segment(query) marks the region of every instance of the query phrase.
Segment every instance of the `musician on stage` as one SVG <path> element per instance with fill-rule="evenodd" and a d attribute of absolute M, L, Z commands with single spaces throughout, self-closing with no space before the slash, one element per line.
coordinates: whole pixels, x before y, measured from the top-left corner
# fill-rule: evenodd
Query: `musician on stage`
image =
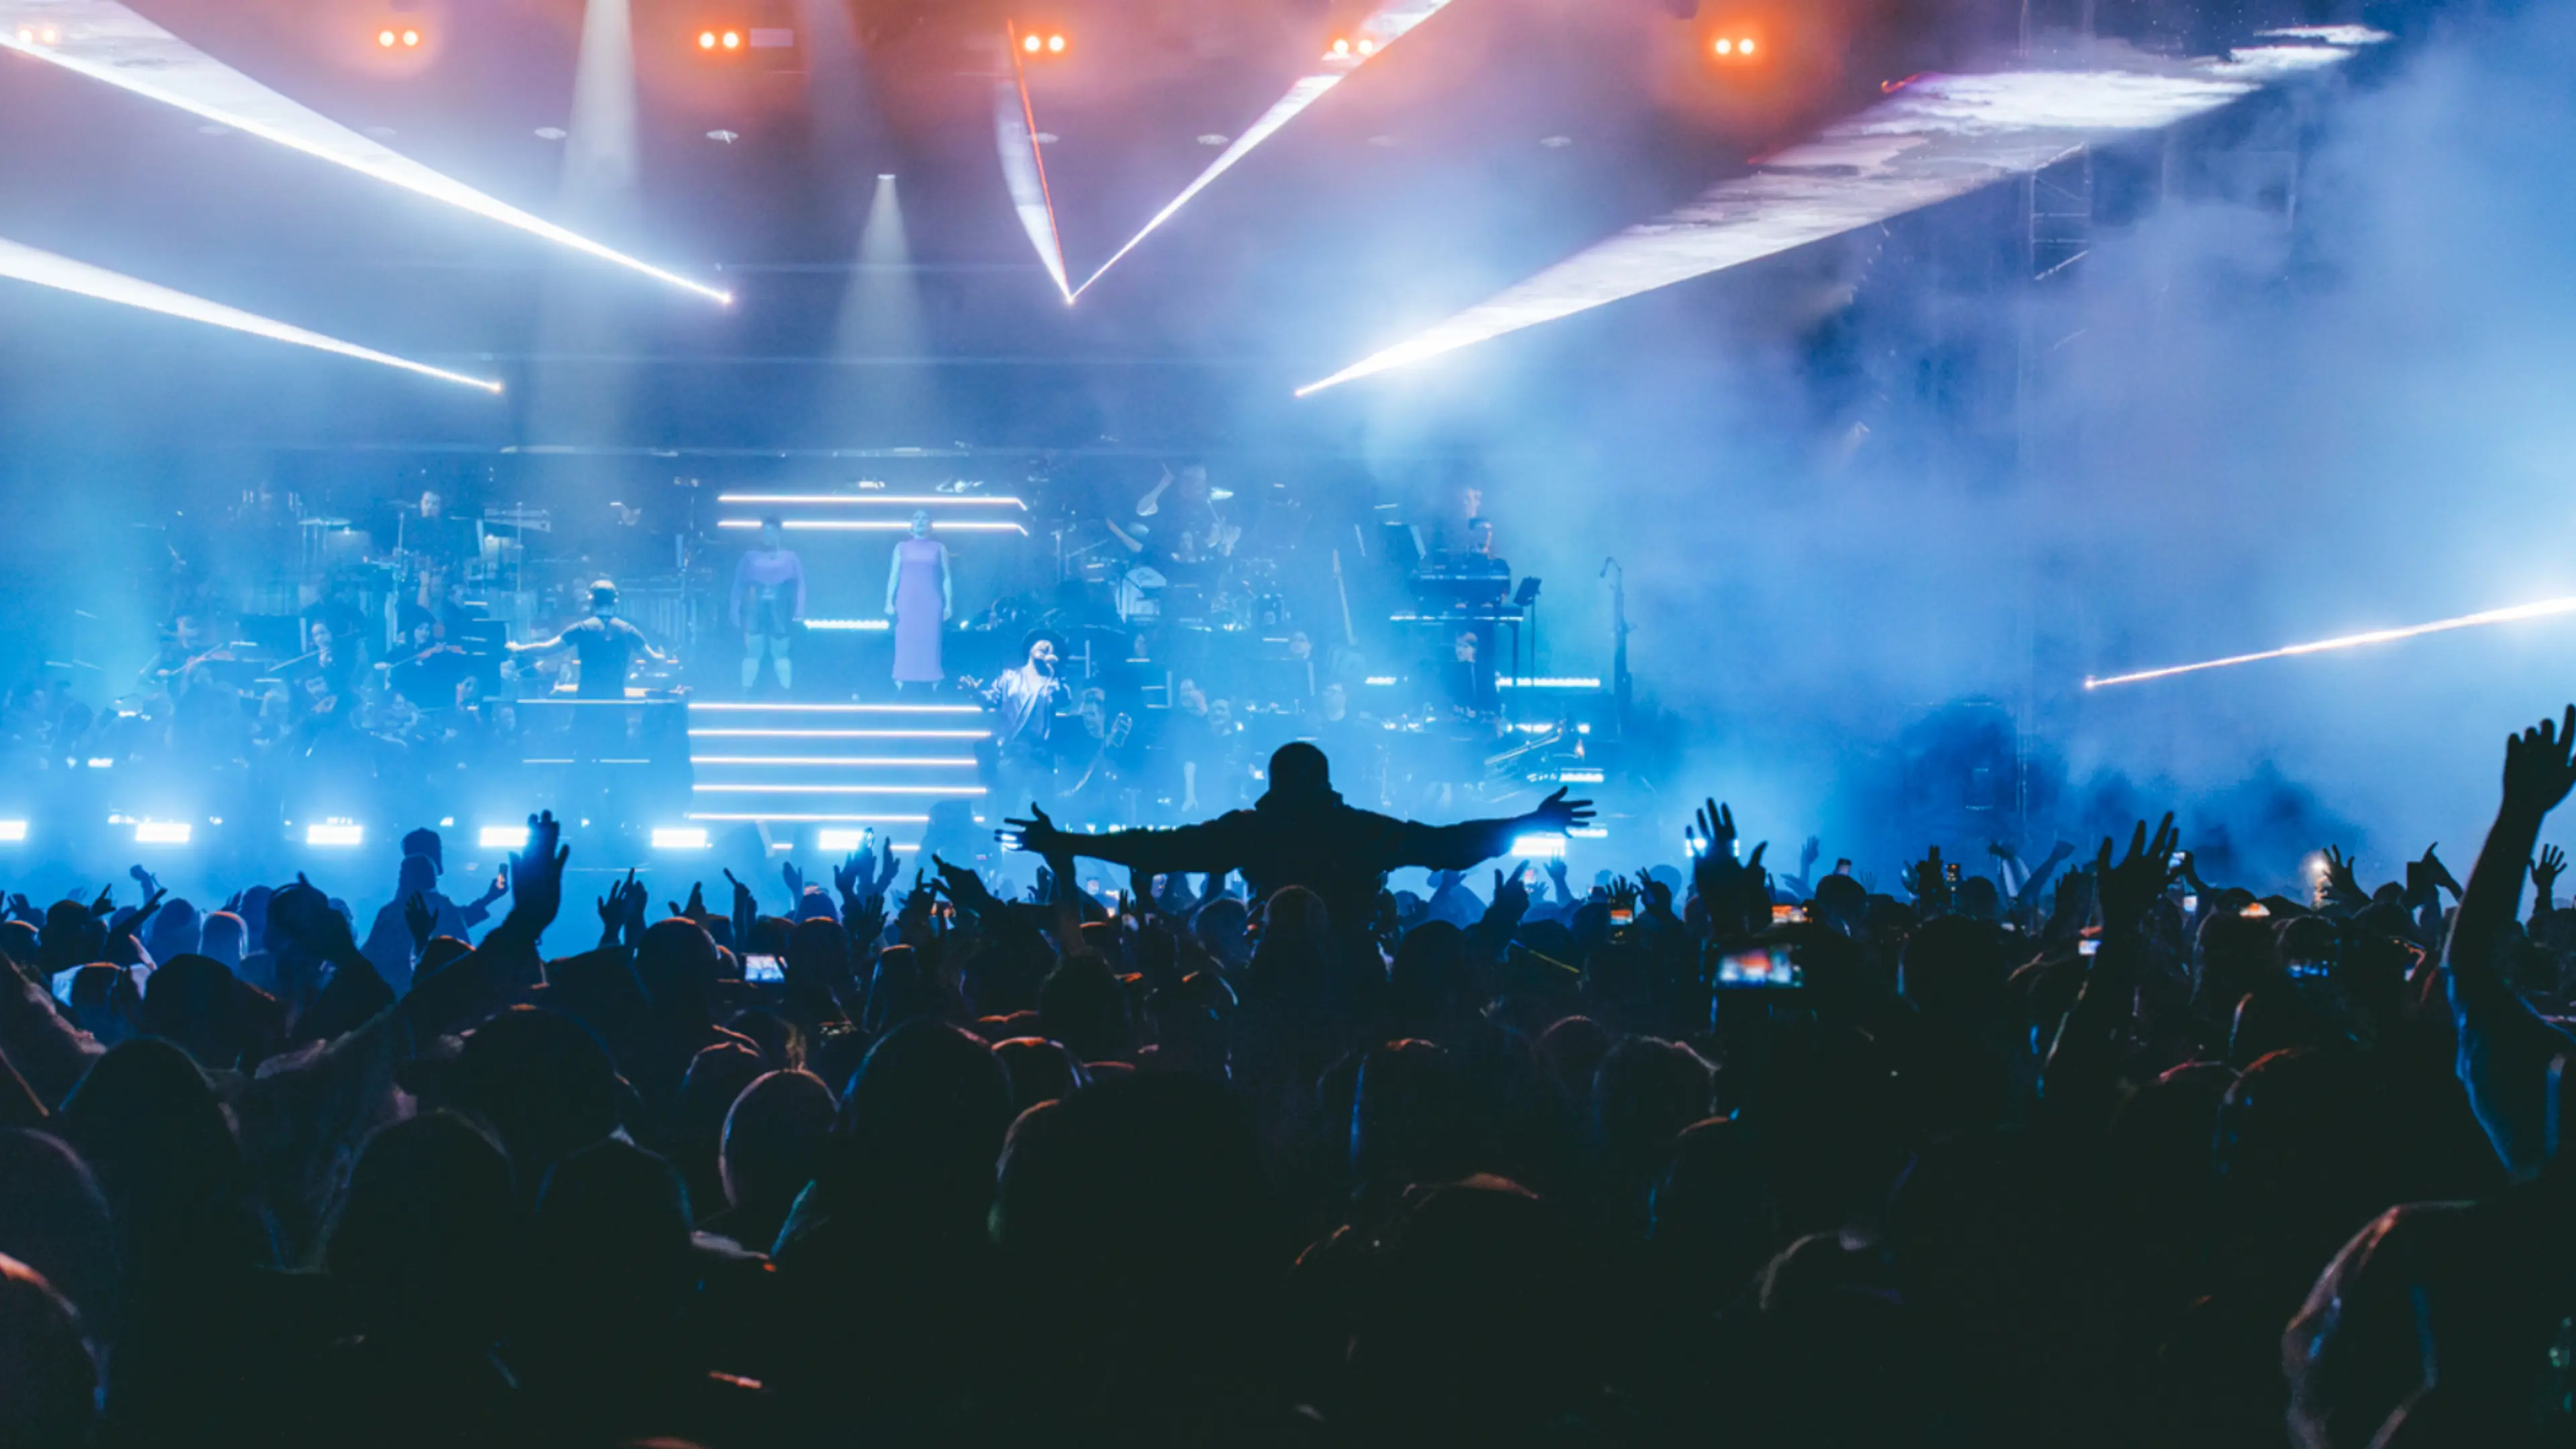
<path fill-rule="evenodd" d="M 947 546 L 931 538 L 932 519 L 925 509 L 912 515 L 910 536 L 896 544 L 887 584 L 885 612 L 892 621 L 895 638 L 893 678 L 899 692 L 909 687 L 934 687 L 943 679 L 941 626 L 953 616 L 952 572 Z"/>
<path fill-rule="evenodd" d="M 1166 466 L 1161 481 L 1134 506 L 1135 518 L 1153 521 L 1150 527 L 1167 540 L 1165 547 L 1172 558 L 1185 561 L 1231 556 L 1242 535 L 1242 528 L 1227 521 L 1215 505 L 1234 496 L 1227 490 L 1211 488 L 1204 464 L 1186 461 L 1176 474 Z M 1133 548 L 1136 542 L 1122 530 L 1121 536 Z"/>
<path fill-rule="evenodd" d="M 1059 651 L 1061 640 L 1050 631 L 1038 630 L 1026 636 L 1024 662 L 982 686 L 970 679 L 962 682 L 977 690 L 993 714 L 999 785 L 1005 800 L 1024 794 L 1053 797 L 1055 714 L 1073 701 L 1070 687 L 1060 674 Z"/>
<path fill-rule="evenodd" d="M 568 648 L 574 652 L 580 668 L 576 696 L 585 700 L 624 700 L 629 669 L 637 652 L 655 662 L 669 662 L 669 657 L 654 647 L 634 624 L 618 616 L 619 592 L 612 580 L 600 579 L 590 587 L 591 615 L 548 640 L 507 645 L 511 656 L 545 656 Z"/>
<path fill-rule="evenodd" d="M 793 627 L 804 619 L 806 603 L 805 580 L 799 555 L 783 546 L 783 521 L 774 515 L 761 519 L 759 544 L 744 554 L 738 565 L 732 591 L 732 616 L 735 627 L 744 633 L 746 653 L 742 663 L 741 684 L 747 694 L 758 681 L 765 653 L 774 662 L 780 691 L 792 690 L 793 669 L 790 654 Z"/>

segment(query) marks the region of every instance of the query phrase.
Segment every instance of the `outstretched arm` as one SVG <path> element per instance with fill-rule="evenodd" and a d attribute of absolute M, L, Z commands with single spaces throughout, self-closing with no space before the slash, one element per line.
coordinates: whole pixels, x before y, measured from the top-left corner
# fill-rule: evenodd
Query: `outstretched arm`
<path fill-rule="evenodd" d="M 1236 867 L 1235 829 L 1226 819 L 1167 830 L 1141 829 L 1091 833 L 1065 831 L 1056 827 L 1047 813 L 1033 804 L 1029 819 L 1005 821 L 1020 833 L 1020 848 L 1050 858 L 1077 856 L 1100 860 L 1150 874 L 1165 874 L 1182 871 L 1221 874 Z"/>
<path fill-rule="evenodd" d="M 2546 721 L 2507 739 L 2502 802 L 2462 896 L 2443 962 L 2458 1038 L 2457 1069 L 2475 1113 L 2508 1170 L 2521 1177 L 2539 1171 L 2551 1149 L 2553 1059 L 2576 1054 L 2576 1039 L 2544 1022 L 2515 992 L 2499 968 L 2498 958 L 2518 908 L 2525 872 L 2544 817 L 2576 787 L 2576 706 L 2569 707 L 2562 721 Z"/>
<path fill-rule="evenodd" d="M 1590 801 L 1568 801 L 1562 787 L 1536 809 L 1522 816 L 1466 822 L 1448 826 L 1430 826 L 1408 821 L 1400 827 L 1388 869 L 1418 867 L 1435 871 L 1463 871 L 1508 852 L 1515 838 L 1525 833 L 1554 834 L 1589 822 L 1594 812 Z"/>

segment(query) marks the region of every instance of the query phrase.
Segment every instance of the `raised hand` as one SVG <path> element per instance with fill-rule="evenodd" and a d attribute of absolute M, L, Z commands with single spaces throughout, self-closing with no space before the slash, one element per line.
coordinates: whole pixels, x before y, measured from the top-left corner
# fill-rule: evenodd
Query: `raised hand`
<path fill-rule="evenodd" d="M 509 891 L 509 876 L 506 867 L 496 872 L 495 877 L 475 904 L 487 906 L 499 899 Z"/>
<path fill-rule="evenodd" d="M 1812 880 L 1813 867 L 1821 858 L 1821 841 L 1819 836 L 1809 835 L 1802 844 L 1799 857 L 1799 873 L 1802 878 Z"/>
<path fill-rule="evenodd" d="M 2562 721 L 2547 720 L 2508 739 L 2503 777 L 2505 809 L 2534 822 L 2562 802 L 2576 785 L 2576 705 L 2569 705 Z"/>
<path fill-rule="evenodd" d="M 667 903 L 672 916 L 686 918 L 703 924 L 707 914 L 703 882 L 694 883 L 686 906 L 677 903 Z"/>
<path fill-rule="evenodd" d="M 1633 916 L 1634 908 L 1639 897 L 1639 890 L 1637 884 L 1624 875 L 1614 879 L 1610 889 L 1613 911 L 1627 912 Z"/>
<path fill-rule="evenodd" d="M 1526 863 L 1520 863 L 1508 870 L 1496 869 L 1487 914 L 1504 914 L 1515 920 L 1526 914 L 1530 905 L 1530 897 L 1525 881 Z"/>
<path fill-rule="evenodd" d="M 2355 871 L 2353 858 L 2345 855 L 2337 847 L 2329 845 L 2322 851 L 2326 869 L 2323 884 L 2324 904 L 2357 907 L 2369 904 L 2369 894 L 2360 886 Z"/>
<path fill-rule="evenodd" d="M 245 893 L 241 891 L 235 891 L 228 898 L 221 909 L 225 913 L 238 913 L 241 908 Z M 13 898 L 13 902 L 18 899 L 24 898 Z"/>
<path fill-rule="evenodd" d="M 2554 906 L 2554 886 L 2557 879 L 2565 872 L 2567 857 L 2564 851 L 2554 846 L 2544 846 L 2537 857 L 2530 864 L 2532 877 L 2541 907 Z"/>
<path fill-rule="evenodd" d="M 1067 837 L 1056 825 L 1044 809 L 1033 802 L 1030 807 L 1030 816 L 1025 819 L 1008 819 L 1004 822 L 1006 830 L 1016 832 L 1016 849 L 1037 854 L 1043 857 L 1053 857 L 1063 853 Z"/>
<path fill-rule="evenodd" d="M 2143 820 L 2135 826 L 2126 857 L 2114 863 L 2112 838 L 2105 837 L 2097 853 L 2095 878 L 2106 938 L 2123 935 L 2135 929 L 2177 876 L 2175 860 L 2177 836 L 2171 812 L 2165 814 L 2151 838 Z"/>
<path fill-rule="evenodd" d="M 512 917 L 522 917 L 539 933 L 556 918 L 561 906 L 562 877 L 570 854 L 569 846 L 559 847 L 560 827 L 550 809 L 530 818 L 528 841 L 524 850 L 510 854 L 507 872 L 514 901 Z"/>
<path fill-rule="evenodd" d="M 835 889 L 845 897 L 855 897 L 866 891 L 873 883 L 875 862 L 873 850 L 865 845 L 846 856 L 843 862 L 834 869 L 833 878 Z"/>
<path fill-rule="evenodd" d="M 782 877 L 791 903 L 791 913 L 796 909 L 795 903 L 802 903 L 807 883 L 805 875 L 793 862 L 781 862 Z"/>
<path fill-rule="evenodd" d="M 88 908 L 91 915 L 100 918 L 105 918 L 113 913 L 112 886 L 103 886 Z"/>
<path fill-rule="evenodd" d="M 427 904 L 422 893 L 414 892 L 407 896 L 404 904 L 403 919 L 414 945 L 415 955 L 425 950 L 431 939 L 436 925 L 436 914 Z"/>
<path fill-rule="evenodd" d="M 1592 802 L 1587 800 L 1567 800 L 1567 788 L 1560 787 L 1523 818 L 1525 825 L 1540 831 L 1561 832 L 1589 824 L 1595 813 Z"/>
<path fill-rule="evenodd" d="M 748 885 L 736 878 L 728 867 L 723 871 L 732 888 L 730 915 L 737 943 L 744 943 L 737 949 L 747 949 L 752 928 L 758 920 L 759 912 L 756 895 Z"/>
<path fill-rule="evenodd" d="M 1649 914 L 1661 917 L 1673 916 L 1673 900 L 1671 888 L 1654 877 L 1649 868 L 1640 868 L 1637 878 L 1641 898 Z M 1809 846 L 1816 844 L 1811 836 Z"/>

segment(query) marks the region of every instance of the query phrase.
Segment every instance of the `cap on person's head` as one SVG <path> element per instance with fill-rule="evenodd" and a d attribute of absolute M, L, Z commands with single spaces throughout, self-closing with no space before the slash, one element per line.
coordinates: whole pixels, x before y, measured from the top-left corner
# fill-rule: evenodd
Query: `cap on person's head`
<path fill-rule="evenodd" d="M 1329 763 L 1323 752 L 1311 743 L 1296 741 L 1278 747 L 1268 764 L 1271 792 L 1292 796 L 1318 794 L 1330 789 Z"/>
<path fill-rule="evenodd" d="M 1038 644 L 1043 642 L 1051 643 L 1060 656 L 1065 650 L 1066 643 L 1062 636 L 1051 630 L 1045 629 L 1036 629 L 1028 632 L 1024 637 L 1022 644 L 1024 658 L 1033 652 Z"/>
<path fill-rule="evenodd" d="M 401 840 L 403 856 L 423 856 L 429 859 L 435 872 L 443 873 L 443 839 L 436 830 L 424 827 L 410 831 Z"/>

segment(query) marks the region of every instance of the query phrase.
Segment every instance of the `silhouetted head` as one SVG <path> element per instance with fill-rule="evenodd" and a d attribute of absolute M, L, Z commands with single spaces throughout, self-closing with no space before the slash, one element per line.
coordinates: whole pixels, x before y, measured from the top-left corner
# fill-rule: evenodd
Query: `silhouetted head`
<path fill-rule="evenodd" d="M 469 1036 L 456 1062 L 460 1104 L 491 1127 L 510 1156 L 524 1190 L 535 1186 L 555 1163 L 576 1150 L 611 1136 L 618 1124 L 615 1072 L 606 1051 L 571 1017 L 532 1007 L 517 1007 L 491 1019 Z"/>
<path fill-rule="evenodd" d="M 497 1327 L 520 1212 L 508 1160 L 500 1147 L 461 1114 L 436 1111 L 386 1127 L 369 1138 L 352 1169 L 341 1207 L 329 1233 L 325 1254 L 328 1269 L 350 1294 L 368 1331 L 410 1334 L 460 1333 L 472 1341 Z"/>
<path fill-rule="evenodd" d="M 1297 741 L 1283 745 L 1274 752 L 1269 763 L 1270 795 L 1286 801 L 1320 800 L 1331 793 L 1328 759 L 1314 744 Z"/>
<path fill-rule="evenodd" d="M 79 1449 L 90 1442 L 98 1374 L 75 1309 L 38 1272 L 13 1259 L 0 1257 L 0 1443 L 32 1449 Z"/>

